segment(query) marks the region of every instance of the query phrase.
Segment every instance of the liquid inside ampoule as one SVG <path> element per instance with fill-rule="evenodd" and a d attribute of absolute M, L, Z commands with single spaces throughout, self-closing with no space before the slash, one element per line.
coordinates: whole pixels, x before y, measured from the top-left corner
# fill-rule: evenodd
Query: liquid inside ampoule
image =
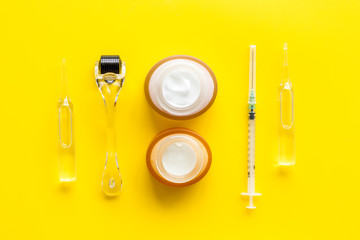
<path fill-rule="evenodd" d="M 278 163 L 281 165 L 291 165 L 295 164 L 295 130 L 294 121 L 293 90 L 289 82 L 287 82 L 280 91 L 280 120 L 278 144 Z"/>
<path fill-rule="evenodd" d="M 72 117 L 73 111 L 73 106 L 69 98 L 65 97 L 64 99 L 60 99 L 58 109 L 59 113 L 59 173 L 59 177 L 61 182 L 65 182 L 72 181 L 76 180 L 75 153 L 73 134 L 73 115 Z"/>

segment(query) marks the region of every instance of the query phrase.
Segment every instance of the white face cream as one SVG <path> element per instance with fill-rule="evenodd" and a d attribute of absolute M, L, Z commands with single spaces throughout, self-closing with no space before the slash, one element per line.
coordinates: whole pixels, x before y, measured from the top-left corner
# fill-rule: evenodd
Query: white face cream
<path fill-rule="evenodd" d="M 162 87 L 162 93 L 168 104 L 169 104 L 177 108 L 185 108 L 190 106 L 196 102 L 199 97 L 200 93 L 200 87 L 201 89 L 200 81 L 199 77 L 191 71 L 184 69 L 176 69 L 164 76 L 164 79 Z"/>
<path fill-rule="evenodd" d="M 189 174 L 194 168 L 196 164 L 196 154 L 193 148 L 189 144 L 182 142 L 176 142 L 169 145 L 164 151 L 162 157 L 162 162 L 164 167 L 166 171 L 172 175 L 177 176 L 183 176 Z"/>
<path fill-rule="evenodd" d="M 147 77 L 145 92 L 148 99 L 154 109 L 165 116 L 176 119 L 182 119 L 194 117 L 207 110 L 211 105 L 215 98 L 217 90 L 217 85 L 215 77 L 210 68 L 204 63 L 198 59 L 188 56 L 174 56 L 162 60 L 151 69 Z"/>

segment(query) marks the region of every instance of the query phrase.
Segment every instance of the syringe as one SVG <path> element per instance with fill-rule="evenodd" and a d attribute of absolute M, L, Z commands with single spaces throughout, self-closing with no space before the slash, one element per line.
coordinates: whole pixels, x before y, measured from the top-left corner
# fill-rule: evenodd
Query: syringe
<path fill-rule="evenodd" d="M 251 44 L 250 49 L 250 53 L 249 76 L 249 98 L 248 102 L 249 106 L 248 133 L 248 192 L 241 194 L 249 196 L 249 206 L 246 208 L 252 209 L 257 208 L 253 204 L 253 196 L 258 196 L 262 194 L 258 193 L 255 193 L 255 115 L 256 93 L 256 46 Z"/>

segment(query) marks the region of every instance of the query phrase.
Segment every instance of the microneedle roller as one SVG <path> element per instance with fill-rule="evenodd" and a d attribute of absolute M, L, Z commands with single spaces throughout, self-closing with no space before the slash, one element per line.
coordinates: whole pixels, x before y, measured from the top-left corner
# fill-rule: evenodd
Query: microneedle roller
<path fill-rule="evenodd" d="M 115 114 L 117 99 L 125 78 L 125 63 L 121 61 L 119 55 L 103 55 L 100 60 L 95 63 L 95 79 L 104 101 L 106 107 L 107 123 L 107 147 L 106 160 L 103 174 L 102 185 L 103 190 L 106 195 L 113 196 L 119 193 L 122 187 L 122 179 L 120 174 L 116 150 L 115 121 Z"/>

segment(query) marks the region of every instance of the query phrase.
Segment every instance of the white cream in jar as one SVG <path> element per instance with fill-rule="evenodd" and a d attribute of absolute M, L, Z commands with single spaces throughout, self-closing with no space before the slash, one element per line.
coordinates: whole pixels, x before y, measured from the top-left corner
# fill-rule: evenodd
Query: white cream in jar
<path fill-rule="evenodd" d="M 157 112 L 167 117 L 175 119 L 186 119 L 198 116 L 207 110 L 211 105 L 215 99 L 217 91 L 217 84 L 215 76 L 211 69 L 204 63 L 198 59 L 188 56 L 172 56 L 164 59 L 155 65 L 150 71 L 146 78 L 145 91 L 148 101 Z"/>
<path fill-rule="evenodd" d="M 166 171 L 175 176 L 182 176 L 190 173 L 194 168 L 196 164 L 196 153 L 192 147 L 192 146 L 184 142 L 179 141 L 169 145 L 164 151 L 162 157 L 162 163 Z"/>

